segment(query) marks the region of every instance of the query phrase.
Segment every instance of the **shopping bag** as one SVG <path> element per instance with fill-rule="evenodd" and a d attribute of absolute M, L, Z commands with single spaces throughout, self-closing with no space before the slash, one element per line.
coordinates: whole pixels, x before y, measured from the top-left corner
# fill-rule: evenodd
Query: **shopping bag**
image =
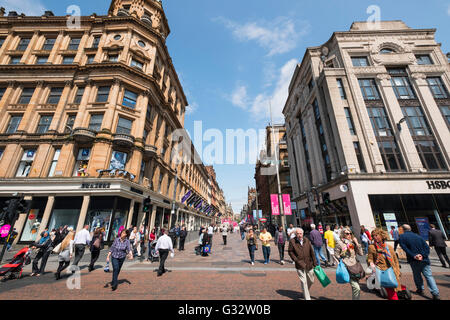
<path fill-rule="evenodd" d="M 342 284 L 344 284 L 349 283 L 350 279 L 350 276 L 346 266 L 342 260 L 339 263 L 339 264 L 336 271 L 336 282 Z"/>
<path fill-rule="evenodd" d="M 327 275 L 326 275 L 324 271 L 320 266 L 316 266 L 314 269 L 314 272 L 319 281 L 322 285 L 324 287 L 328 286 L 331 282 Z"/>
<path fill-rule="evenodd" d="M 107 262 L 106 266 L 104 268 L 104 272 L 109 272 L 110 271 L 109 266 L 109 262 Z"/>
<path fill-rule="evenodd" d="M 376 275 L 379 281 L 381 287 L 388 288 L 397 288 L 398 284 L 394 271 L 392 267 L 391 267 L 384 271 L 377 268 L 376 269 Z"/>
<path fill-rule="evenodd" d="M 211 246 L 209 245 L 205 245 L 203 248 L 203 253 L 210 253 L 211 251 Z"/>
<path fill-rule="evenodd" d="M 52 251 L 53 253 L 58 254 L 60 253 L 61 249 L 62 242 L 58 244 Z"/>

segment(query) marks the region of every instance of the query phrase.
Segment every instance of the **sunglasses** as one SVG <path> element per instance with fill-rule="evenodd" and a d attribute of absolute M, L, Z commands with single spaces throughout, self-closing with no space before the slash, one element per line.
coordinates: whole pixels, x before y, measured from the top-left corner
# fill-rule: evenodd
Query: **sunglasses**
<path fill-rule="evenodd" d="M 345 233 L 345 235 L 351 235 L 351 233 Z"/>

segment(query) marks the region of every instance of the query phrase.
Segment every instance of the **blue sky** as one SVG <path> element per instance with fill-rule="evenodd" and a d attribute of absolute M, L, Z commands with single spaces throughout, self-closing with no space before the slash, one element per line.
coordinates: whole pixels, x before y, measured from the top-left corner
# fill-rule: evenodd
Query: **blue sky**
<path fill-rule="evenodd" d="M 268 124 L 268 100 L 271 99 L 276 122 L 282 122 L 281 113 L 287 94 L 287 87 L 296 64 L 302 60 L 306 47 L 321 45 L 329 39 L 334 31 L 346 31 L 354 21 L 366 21 L 370 15 L 365 12 L 370 5 L 377 5 L 381 8 L 381 20 L 403 20 L 412 28 L 437 28 L 436 37 L 444 52 L 450 52 L 450 43 L 448 33 L 450 29 L 450 0 L 409 1 L 321 0 L 310 1 L 302 0 L 162 0 L 171 30 L 167 43 L 168 48 L 190 104 L 190 112 L 186 118 L 186 127 L 193 136 L 193 121 L 203 120 L 203 129 L 216 128 L 225 133 L 225 129 L 261 129 Z M 89 15 L 94 12 L 99 15 L 106 14 L 110 0 L 0 0 L 0 6 L 28 14 L 41 15 L 44 9 L 50 9 L 57 15 L 65 15 L 69 5 L 79 5 L 82 15 Z M 225 193 L 228 202 L 232 202 L 235 212 L 239 212 L 246 200 L 248 186 L 254 186 L 254 165 L 215 165 L 219 183 Z"/>

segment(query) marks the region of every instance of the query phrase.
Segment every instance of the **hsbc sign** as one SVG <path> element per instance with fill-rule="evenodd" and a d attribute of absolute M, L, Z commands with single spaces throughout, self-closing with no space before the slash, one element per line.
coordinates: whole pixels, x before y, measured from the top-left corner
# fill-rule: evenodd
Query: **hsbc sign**
<path fill-rule="evenodd" d="M 440 181 L 426 181 L 429 190 L 441 190 L 450 189 L 450 181 L 438 180 Z"/>

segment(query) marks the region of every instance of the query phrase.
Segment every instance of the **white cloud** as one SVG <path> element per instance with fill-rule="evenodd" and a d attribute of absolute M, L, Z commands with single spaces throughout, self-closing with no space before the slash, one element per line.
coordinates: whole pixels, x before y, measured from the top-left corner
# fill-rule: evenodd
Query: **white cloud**
<path fill-rule="evenodd" d="M 231 97 L 231 101 L 233 104 L 234 105 L 243 109 L 247 109 L 246 108 L 248 101 L 247 92 L 247 88 L 244 86 L 238 86 L 232 94 Z"/>
<path fill-rule="evenodd" d="M 191 103 L 190 105 L 186 106 L 186 115 L 190 115 L 194 113 L 198 108 L 199 107 L 197 103 L 195 102 Z"/>
<path fill-rule="evenodd" d="M 447 10 L 447 13 L 450 17 L 450 5 L 449 3 Z"/>
<path fill-rule="evenodd" d="M 270 119 L 269 106 L 270 102 L 272 109 L 273 121 L 276 123 L 284 123 L 284 118 L 282 111 L 285 105 L 288 95 L 288 91 L 289 85 L 298 62 L 297 59 L 291 59 L 283 65 L 283 66 L 279 71 L 278 78 L 276 86 L 271 94 L 266 92 L 264 92 L 256 96 L 251 107 L 250 111 L 256 121 L 257 120 Z"/>
<path fill-rule="evenodd" d="M 296 30 L 296 21 L 284 17 L 280 17 L 272 21 L 249 22 L 245 24 L 241 24 L 222 17 L 213 20 L 223 23 L 227 28 L 231 30 L 236 39 L 243 42 L 255 41 L 264 49 L 268 50 L 268 56 L 286 53 L 296 48 L 300 38 L 308 32 L 309 28 L 309 23 L 301 22 L 302 25 L 300 30 Z"/>
<path fill-rule="evenodd" d="M 24 13 L 24 14 L 32 16 L 39 16 L 43 15 L 46 10 L 43 4 L 38 0 L 0 0 L 0 7 L 5 7 L 7 13 L 10 11 L 17 11 L 18 14 Z"/>

